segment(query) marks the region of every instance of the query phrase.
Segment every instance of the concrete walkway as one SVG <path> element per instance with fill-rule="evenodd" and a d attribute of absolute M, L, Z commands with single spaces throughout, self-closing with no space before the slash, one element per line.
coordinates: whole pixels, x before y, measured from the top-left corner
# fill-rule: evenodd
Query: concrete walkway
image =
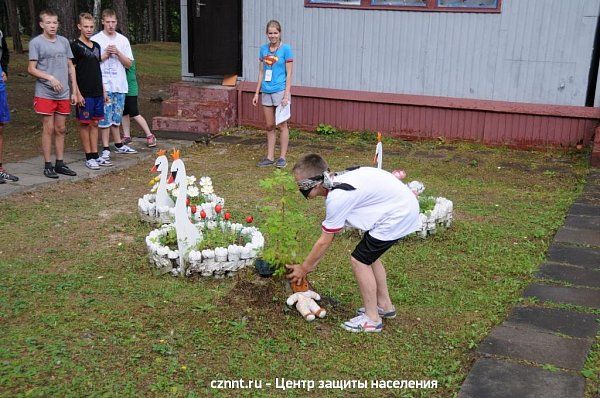
<path fill-rule="evenodd" d="M 78 174 L 74 177 L 59 175 L 59 179 L 50 179 L 43 175 L 44 160 L 41 156 L 13 163 L 5 163 L 4 166 L 8 172 L 14 174 L 19 177 L 19 181 L 0 184 L 0 198 L 21 192 L 29 191 L 41 186 L 46 186 L 59 183 L 73 182 L 96 177 L 128 168 L 141 162 L 149 162 L 151 158 L 155 156 L 158 149 L 186 148 L 190 146 L 195 142 L 187 140 L 159 139 L 157 147 L 147 148 L 145 139 L 135 137 L 131 146 L 138 151 L 138 154 L 116 154 L 113 147 L 111 155 L 112 167 L 103 167 L 99 170 L 90 170 L 85 165 L 85 156 L 82 151 L 66 151 L 64 158 L 66 164 Z"/>
<path fill-rule="evenodd" d="M 600 327 L 596 315 L 572 310 L 544 307 L 516 307 L 504 323 L 495 328 L 476 350 L 479 356 L 461 388 L 458 398 L 539 398 L 579 398 L 584 396 L 585 381 L 580 372 Z M 596 169 L 589 176 L 583 193 L 571 207 L 562 228 L 558 231 L 543 263 L 535 277 L 540 278 L 525 289 L 524 297 L 536 297 L 540 303 L 569 304 L 600 310 L 600 171 Z"/>

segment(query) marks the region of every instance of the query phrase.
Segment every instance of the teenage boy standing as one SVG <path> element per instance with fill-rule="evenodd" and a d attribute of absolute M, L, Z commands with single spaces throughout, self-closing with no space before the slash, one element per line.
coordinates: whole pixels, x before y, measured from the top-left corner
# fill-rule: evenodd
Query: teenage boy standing
<path fill-rule="evenodd" d="M 59 24 L 57 14 L 51 10 L 44 10 L 39 15 L 42 34 L 31 40 L 29 44 L 29 57 L 28 72 L 37 79 L 35 85 L 34 111 L 42 116 L 43 131 L 42 136 L 42 149 L 45 162 L 43 174 L 49 178 L 58 178 L 58 174 L 73 176 L 77 174 L 66 166 L 63 161 L 64 151 L 65 124 L 67 116 L 70 112 L 70 105 L 79 102 L 75 70 L 71 60 L 73 56 L 68 40 L 64 37 L 57 34 Z M 54 139 L 56 160 L 54 168 L 51 162 L 51 152 Z M 72 85 L 69 89 L 69 80 Z"/>
<path fill-rule="evenodd" d="M 78 86 L 82 102 L 77 105 L 76 110 L 77 119 L 80 123 L 79 132 L 86 159 L 85 166 L 93 170 L 98 170 L 102 166 L 112 166 L 112 162 L 98 156 L 98 121 L 104 119 L 104 104 L 108 100 L 102 84 L 102 75 L 100 67 L 101 49 L 99 44 L 89 39 L 93 35 L 95 25 L 93 16 L 88 13 L 81 13 L 77 24 L 81 36 L 70 44 L 74 57 L 74 61 Z"/>
<path fill-rule="evenodd" d="M 109 101 L 104 107 L 104 118 L 98 124 L 101 131 L 103 146 L 102 157 L 106 160 L 110 160 L 109 137 L 111 133 L 118 153 L 129 154 L 137 153 L 137 151 L 122 143 L 119 130 L 121 124 L 125 98 L 128 91 L 128 86 L 125 69 L 131 67 L 133 56 L 130 44 L 127 38 L 116 31 L 117 25 L 117 19 L 115 11 L 111 9 L 105 9 L 102 13 L 103 30 L 90 38 L 99 44 L 102 50 L 101 59 L 101 67 L 103 82 Z"/>

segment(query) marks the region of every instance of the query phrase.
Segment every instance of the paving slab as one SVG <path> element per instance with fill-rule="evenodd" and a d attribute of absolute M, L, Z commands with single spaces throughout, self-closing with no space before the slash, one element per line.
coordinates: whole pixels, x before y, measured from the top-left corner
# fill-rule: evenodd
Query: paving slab
<path fill-rule="evenodd" d="M 535 275 L 536 277 L 541 278 L 570 283 L 575 285 L 600 288 L 600 271 L 591 270 L 579 267 L 562 264 L 548 262 L 543 264 L 542 264 L 539 270 Z"/>
<path fill-rule="evenodd" d="M 562 309 L 535 307 L 515 307 L 503 325 L 511 327 L 527 327 L 541 332 L 554 333 L 561 333 L 572 337 L 594 339 L 600 327 L 596 315 L 578 312 Z"/>
<path fill-rule="evenodd" d="M 547 256 L 547 260 L 556 263 L 563 263 L 580 266 L 589 269 L 600 270 L 600 249 L 588 248 L 553 243 L 550 247 Z"/>
<path fill-rule="evenodd" d="M 536 330 L 527 326 L 521 327 L 498 326 L 494 328 L 490 334 L 478 347 L 476 351 L 482 354 L 498 355 L 515 359 L 519 359 L 536 362 L 541 365 L 550 364 L 563 368 L 577 370 L 581 370 L 593 341 L 589 339 L 568 338 Z"/>
<path fill-rule="evenodd" d="M 598 216 L 600 212 L 600 208 L 594 204 L 584 203 L 580 201 L 575 201 L 570 208 L 568 214 L 579 215 Z"/>
<path fill-rule="evenodd" d="M 577 215 L 568 215 L 565 220 L 564 226 L 568 228 L 575 229 L 588 229 L 593 230 L 600 231 L 600 211 L 599 214 L 595 216 Z M 600 205 L 598 208 L 600 209 Z"/>
<path fill-rule="evenodd" d="M 477 361 L 462 386 L 457 398 L 552 398 L 583 397 L 585 385 L 583 377 L 562 371 L 553 372 L 538 368 L 502 360 L 482 358 Z"/>
<path fill-rule="evenodd" d="M 559 229 L 554 239 L 555 242 L 568 243 L 578 245 L 587 245 L 596 246 L 600 247 L 600 230 L 596 229 L 575 229 L 563 227 Z"/>
<path fill-rule="evenodd" d="M 80 151 L 66 151 L 64 155 L 64 162 L 78 175 L 73 177 L 60 175 L 58 179 L 51 179 L 43 176 L 43 168 L 44 162 L 42 156 L 36 157 L 13 163 L 5 163 L 4 167 L 10 172 L 18 176 L 20 181 L 14 182 L 9 182 L 0 185 L 0 197 L 6 197 L 16 193 L 30 191 L 39 187 L 48 186 L 59 183 L 74 182 L 92 178 L 128 168 L 142 162 L 149 162 L 151 158 L 155 156 L 158 149 L 184 148 L 193 145 L 194 141 L 181 140 L 160 139 L 156 148 L 148 148 L 145 144 L 145 138 L 134 138 L 133 147 L 138 150 L 138 154 L 117 154 L 113 151 L 111 155 L 112 167 L 104 167 L 99 170 L 90 170 L 84 165 L 85 155 Z"/>
<path fill-rule="evenodd" d="M 580 287 L 567 287 L 546 285 L 533 283 L 526 288 L 524 293 L 524 297 L 536 297 L 542 301 L 548 301 L 556 303 L 561 303 L 577 305 L 600 309 L 600 290 Z"/>

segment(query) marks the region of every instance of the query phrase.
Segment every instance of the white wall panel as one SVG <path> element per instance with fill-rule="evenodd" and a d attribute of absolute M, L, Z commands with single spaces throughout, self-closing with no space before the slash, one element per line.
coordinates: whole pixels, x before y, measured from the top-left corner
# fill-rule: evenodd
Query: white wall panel
<path fill-rule="evenodd" d="M 243 8 L 243 78 L 256 81 L 258 48 L 266 41 L 264 30 L 268 19 L 277 19 L 283 24 L 285 41 L 291 44 L 296 57 L 293 85 L 368 91 L 567 105 L 584 105 L 595 30 L 600 6 L 600 0 L 503 0 L 501 14 L 386 11 L 322 8 L 305 8 L 303 0 L 245 0 Z"/>

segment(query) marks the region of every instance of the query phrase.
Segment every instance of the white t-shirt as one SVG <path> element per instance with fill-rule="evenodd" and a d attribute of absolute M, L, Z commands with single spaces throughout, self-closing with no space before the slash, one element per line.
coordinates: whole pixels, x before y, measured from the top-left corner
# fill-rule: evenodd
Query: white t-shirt
<path fill-rule="evenodd" d="M 102 78 L 106 92 L 128 93 L 128 86 L 125 67 L 121 63 L 115 54 L 101 63 Z M 119 51 L 132 60 L 134 59 L 131 47 L 128 39 L 121 34 L 117 33 L 112 38 L 105 34 L 103 30 L 91 37 L 91 39 L 99 44 L 103 53 L 109 45 L 115 45 Z"/>
<path fill-rule="evenodd" d="M 334 182 L 348 183 L 357 189 L 350 191 L 336 189 L 329 192 L 326 199 L 326 218 L 322 224 L 323 231 L 329 233 L 339 232 L 345 225 L 368 232 L 374 238 L 384 241 L 396 240 L 420 229 L 419 206 L 418 200 L 409 188 L 390 173 L 384 170 L 370 167 L 362 167 L 333 178 Z"/>

